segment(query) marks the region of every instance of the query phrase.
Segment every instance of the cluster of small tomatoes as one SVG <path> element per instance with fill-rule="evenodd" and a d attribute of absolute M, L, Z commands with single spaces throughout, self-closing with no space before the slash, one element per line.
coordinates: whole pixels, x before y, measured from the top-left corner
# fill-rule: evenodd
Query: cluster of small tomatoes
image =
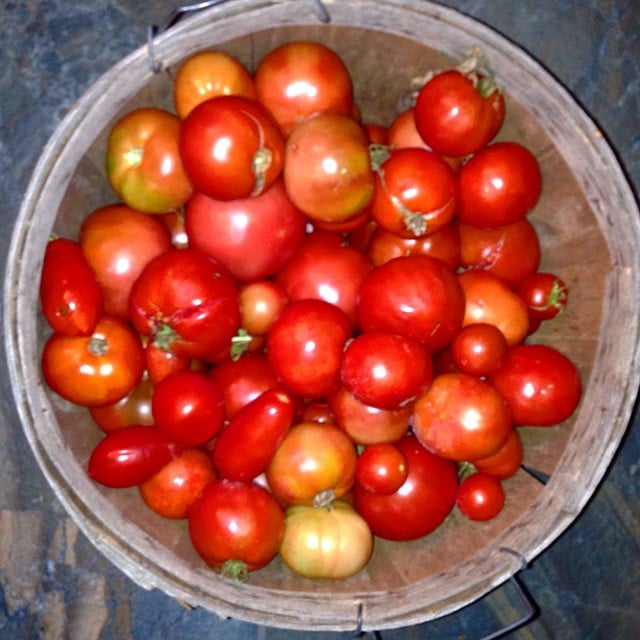
<path fill-rule="evenodd" d="M 210 567 L 251 571 L 263 567 L 279 554 L 287 565 L 304 576 L 342 578 L 358 572 L 369 560 L 375 536 L 396 541 L 415 539 L 435 530 L 455 507 L 474 520 L 492 519 L 504 505 L 503 480 L 517 473 L 524 455 L 518 426 L 552 426 L 570 417 L 580 400 L 581 388 L 577 367 L 557 349 L 526 339 L 567 304 L 567 286 L 557 275 L 540 272 L 540 242 L 528 216 L 542 192 L 541 171 L 533 154 L 518 142 L 494 141 L 505 116 L 505 100 L 488 75 L 474 70 L 439 70 L 421 84 L 410 107 L 389 124 L 363 122 L 353 94 L 352 78 L 339 55 L 319 42 L 289 42 L 264 55 L 252 74 L 234 57 L 218 51 L 198 52 L 185 61 L 172 77 L 175 112 L 152 106 L 131 110 L 110 126 L 105 171 L 118 201 L 88 212 L 76 238 L 53 238 L 46 249 L 40 283 L 41 308 L 52 330 L 42 352 L 43 378 L 64 400 L 86 407 L 104 434 L 87 461 L 90 478 L 109 488 L 137 487 L 148 508 L 169 519 L 187 519 L 193 546 Z"/>

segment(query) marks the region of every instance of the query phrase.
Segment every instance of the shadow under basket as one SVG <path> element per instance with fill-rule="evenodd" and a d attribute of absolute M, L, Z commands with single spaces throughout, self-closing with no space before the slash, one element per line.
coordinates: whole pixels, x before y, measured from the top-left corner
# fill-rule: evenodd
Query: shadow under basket
<path fill-rule="evenodd" d="M 518 553 L 528 562 L 540 554 L 574 521 L 602 479 L 629 422 L 638 386 L 638 302 L 640 295 L 640 218 L 636 201 L 606 140 L 563 87 L 524 52 L 487 27 L 452 10 L 425 1 L 343 0 L 339 2 L 230 0 L 183 19 L 153 39 L 153 58 L 163 69 L 153 72 L 148 46 L 141 47 L 102 76 L 73 107 L 43 151 L 26 194 L 12 240 L 5 294 L 5 330 L 12 385 L 23 427 L 38 462 L 60 501 L 92 543 L 140 586 L 162 590 L 187 605 L 204 608 L 223 616 L 274 627 L 342 631 L 381 629 L 407 626 L 440 617 L 475 601 L 521 569 Z M 569 286 L 570 298 L 566 311 L 541 329 L 532 339 L 558 347 L 578 365 L 583 381 L 583 400 L 571 420 L 549 429 L 521 428 L 526 466 L 550 477 L 546 485 L 522 469 L 505 483 L 506 503 L 503 513 L 488 523 L 473 523 L 454 511 L 437 531 L 413 542 L 397 543 L 376 539 L 373 557 L 365 569 L 347 580 L 309 580 L 291 573 L 278 558 L 243 584 L 226 579 L 204 565 L 190 545 L 186 523 L 162 519 L 143 506 L 136 490 L 107 490 L 89 481 L 85 471 L 88 457 L 101 435 L 86 411 L 62 401 L 45 386 L 40 371 L 40 355 L 46 334 L 35 284 L 50 233 L 76 238 L 81 221 L 93 208 L 116 201 L 103 172 L 107 131 L 118 118 L 137 106 L 171 107 L 171 78 L 181 61 L 197 50 L 216 48 L 233 54 L 251 69 L 275 45 L 291 40 L 318 39 L 338 52 L 353 74 L 356 99 L 365 122 L 390 123 L 414 78 L 459 63 L 474 46 L 480 49 L 507 95 L 507 118 L 498 139 L 519 141 L 533 151 L 541 166 L 544 183 L 542 198 L 530 216 L 544 247 L 541 269 L 559 274 Z"/>

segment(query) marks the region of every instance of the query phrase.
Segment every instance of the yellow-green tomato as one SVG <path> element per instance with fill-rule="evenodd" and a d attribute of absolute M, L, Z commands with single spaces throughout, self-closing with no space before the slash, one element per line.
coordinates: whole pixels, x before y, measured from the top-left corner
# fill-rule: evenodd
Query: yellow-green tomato
<path fill-rule="evenodd" d="M 354 575 L 367 564 L 373 549 L 373 536 L 367 523 L 348 503 L 338 500 L 327 507 L 319 507 L 296 505 L 289 508 L 286 513 L 286 522 L 284 538 L 280 548 L 280 555 L 285 564 L 293 571 L 305 577 L 341 579 Z"/>

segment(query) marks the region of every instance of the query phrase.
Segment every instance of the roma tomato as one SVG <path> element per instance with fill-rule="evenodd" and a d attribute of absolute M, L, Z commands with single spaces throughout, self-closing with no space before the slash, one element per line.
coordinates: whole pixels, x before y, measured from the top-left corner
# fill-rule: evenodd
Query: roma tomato
<path fill-rule="evenodd" d="M 170 233 L 160 219 L 135 210 L 125 205 L 116 204 L 101 207 L 91 212 L 84 220 L 80 229 L 79 240 L 84 256 L 96 275 L 103 293 L 105 312 L 123 319 L 128 318 L 128 302 L 131 288 L 145 266 L 154 258 L 172 248 Z"/>
<path fill-rule="evenodd" d="M 565 308 L 568 302 L 568 288 L 565 282 L 559 277 L 551 273 L 537 272 L 528 275 L 520 282 L 517 291 L 527 306 L 531 320 L 537 321 L 547 320 L 553 318 Z"/>
<path fill-rule="evenodd" d="M 249 404 L 240 409 L 224 428 L 215 441 L 213 448 L 213 459 L 216 469 L 222 476 L 232 480 L 250 481 L 265 471 L 281 442 L 292 425 L 295 416 L 296 404 L 290 395 L 280 389 L 272 389 L 264 392 Z"/>
<path fill-rule="evenodd" d="M 274 494 L 285 503 L 312 505 L 318 494 L 323 493 L 318 500 L 339 498 L 344 496 L 353 486 L 357 454 L 354 443 L 340 428 L 334 425 L 305 422 L 296 425 L 288 431 L 266 469 L 266 476 L 268 484 Z"/>
<path fill-rule="evenodd" d="M 136 329 L 143 335 L 149 335 L 152 343 L 176 354 L 196 358 L 213 357 L 228 345 L 240 326 L 240 316 L 237 287 L 227 269 L 214 258 L 198 250 L 192 248 L 183 250 L 172 249 L 159 256 L 146 265 L 132 288 L 129 303 L 129 315 Z"/>
<path fill-rule="evenodd" d="M 88 335 L 92 333 L 103 312 L 104 303 L 101 287 L 79 244 L 75 241 L 63 238 L 49 240 L 44 256 L 40 282 L 39 293 L 42 312 L 51 328 L 59 334 L 70 336 Z"/>
<path fill-rule="evenodd" d="M 223 263 L 237 280 L 244 282 L 260 280 L 272 275 L 284 266 L 303 238 L 305 229 L 305 219 L 303 214 L 287 197 L 282 181 L 278 181 L 259 196 L 226 201 L 212 198 L 197 192 L 187 205 L 185 213 L 185 224 L 191 247 L 202 251 L 214 257 Z"/>
<path fill-rule="evenodd" d="M 200 449 L 185 449 L 152 476 L 139 485 L 139 492 L 146 505 L 157 514 L 169 519 L 183 519 L 188 517 L 191 506 L 205 486 L 216 477 L 209 455 Z"/>
<path fill-rule="evenodd" d="M 429 450 L 444 458 L 457 461 L 471 461 L 494 454 L 504 445 L 513 427 L 509 406 L 506 401 L 492 384 L 476 377 L 461 373 L 450 373 L 436 376 L 427 391 L 417 399 L 413 407 L 412 424 L 413 432 L 420 442 Z"/>
<path fill-rule="evenodd" d="M 461 157 L 476 153 L 493 139 L 501 127 L 505 116 L 505 108 L 504 97 L 490 77 L 486 76 L 482 77 L 475 73 L 467 75 L 457 70 L 448 70 L 437 74 L 426 83 L 419 92 L 414 109 L 414 116 L 417 130 L 424 141 L 436 152 L 446 156 Z"/>
<path fill-rule="evenodd" d="M 89 477 L 96 482 L 111 488 L 122 488 L 136 486 L 148 480 L 174 458 L 180 450 L 160 431 L 155 426 L 139 425 L 131 425 L 105 435 L 93 450 L 89 459 L 87 470 Z"/>
<path fill-rule="evenodd" d="M 490 376 L 491 382 L 508 402 L 515 425 L 539 426 L 543 427 L 555 425 L 569 418 L 575 410 L 580 400 L 582 392 L 580 375 L 574 363 L 565 355 L 549 345 L 535 344 L 516 345 L 509 350 L 504 365 L 495 373 Z"/>
<path fill-rule="evenodd" d="M 423 447 L 413 435 L 407 435 L 395 444 L 406 460 L 408 473 L 405 481 L 397 491 L 387 495 L 368 491 L 357 483 L 354 488 L 354 508 L 366 520 L 374 534 L 382 538 L 399 541 L 413 540 L 429 534 L 441 524 L 454 507 L 458 485 L 457 469 L 455 463 L 435 455 Z"/>
<path fill-rule="evenodd" d="M 257 484 L 238 482 L 222 479 L 214 479 L 206 485 L 190 509 L 188 521 L 190 538 L 196 551 L 209 566 L 222 570 L 225 575 L 240 577 L 246 573 L 266 566 L 277 553 L 283 538 L 285 525 L 284 513 L 271 493 Z"/>
<path fill-rule="evenodd" d="M 373 536 L 367 523 L 349 504 L 342 501 L 336 501 L 327 507 L 319 507 L 296 505 L 288 508 L 285 515 L 285 533 L 280 549 L 280 555 L 284 563 L 294 572 L 308 578 L 345 579 L 357 573 L 366 566 L 373 550 Z"/>
<path fill-rule="evenodd" d="M 486 521 L 495 517 L 501 512 L 505 502 L 505 494 L 500 479 L 488 474 L 478 472 L 464 478 L 460 484 L 456 501 L 457 508 L 468 519 L 476 521 Z"/>
<path fill-rule="evenodd" d="M 179 208 L 188 200 L 194 190 L 185 172 L 178 148 L 181 126 L 181 120 L 171 112 L 149 106 L 131 111 L 113 125 L 109 133 L 106 156 L 106 168 L 109 181 L 116 194 L 128 205 L 137 210 L 152 214 L 162 213 Z"/>
<path fill-rule="evenodd" d="M 128 395 L 141 380 L 144 369 L 144 355 L 140 340 L 136 333 L 121 320 L 104 315 L 97 324 L 92 334 L 88 336 L 66 336 L 54 333 L 46 342 L 42 355 L 42 368 L 45 381 L 59 395 L 70 402 L 83 406 L 94 406 L 114 403 Z"/>
<path fill-rule="evenodd" d="M 392 443 L 379 443 L 366 446 L 358 457 L 355 474 L 355 483 L 368 491 L 386 495 L 396 492 L 406 481 L 408 474 L 406 458 L 398 448 Z"/>
<path fill-rule="evenodd" d="M 129 394 L 114 403 L 104 405 L 89 407 L 90 415 L 101 430 L 107 433 L 123 427 L 137 424 L 142 425 L 153 425 L 154 421 L 151 409 L 151 401 L 154 389 L 153 383 L 148 378 L 143 378 L 132 390 Z"/>
<path fill-rule="evenodd" d="M 226 95 L 212 98 L 196 106 L 182 122 L 179 140 L 179 150 L 185 170 L 196 190 L 216 199 L 227 200 L 256 196 L 266 191 L 280 175 L 284 161 L 284 141 L 278 126 L 264 106 L 257 101 L 242 96 Z"/>
<path fill-rule="evenodd" d="M 456 336 L 450 346 L 453 362 L 461 372 L 477 376 L 486 376 L 498 370 L 503 364 L 506 358 L 508 347 L 505 336 L 496 326 L 485 323 L 465 325 Z"/>

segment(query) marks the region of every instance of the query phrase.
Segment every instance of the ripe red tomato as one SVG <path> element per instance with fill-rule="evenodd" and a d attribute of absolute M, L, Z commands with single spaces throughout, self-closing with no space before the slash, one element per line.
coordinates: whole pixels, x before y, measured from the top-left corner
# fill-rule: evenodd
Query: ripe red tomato
<path fill-rule="evenodd" d="M 144 344 L 145 368 L 150 381 L 156 384 L 169 375 L 178 371 L 188 370 L 191 366 L 193 360 L 189 357 L 184 355 L 178 355 L 173 352 L 162 347 L 149 340 L 149 336 L 144 336 L 143 339 Z"/>
<path fill-rule="evenodd" d="M 94 406 L 113 403 L 127 396 L 141 380 L 144 369 L 144 356 L 142 346 L 136 333 L 121 320 L 104 315 L 97 324 L 92 334 L 88 336 L 66 336 L 54 333 L 46 342 L 42 355 L 42 368 L 45 381 L 59 395 L 70 402 L 84 406 Z"/>
<path fill-rule="evenodd" d="M 503 364 L 506 358 L 508 347 L 505 336 L 496 326 L 485 323 L 465 325 L 456 336 L 450 346 L 453 361 L 460 371 L 474 376 L 486 376 L 498 370 Z"/>
<path fill-rule="evenodd" d="M 209 566 L 223 570 L 224 575 L 240 577 L 247 571 L 254 571 L 267 565 L 277 553 L 284 535 L 284 513 L 271 493 L 260 485 L 220 479 L 214 479 L 206 485 L 190 509 L 188 521 L 190 538 L 196 551 Z"/>
<path fill-rule="evenodd" d="M 70 336 L 87 335 L 91 334 L 103 312 L 103 300 L 102 291 L 95 274 L 85 257 L 79 244 L 75 241 L 63 238 L 49 240 L 44 256 L 39 289 L 39 294 L 42 312 L 50 326 L 59 334 Z"/>
<path fill-rule="evenodd" d="M 80 228 L 79 241 L 87 261 L 95 273 L 103 292 L 105 313 L 125 319 L 128 317 L 128 300 L 133 284 L 149 261 L 172 248 L 170 233 L 160 219 L 140 212 L 124 205 L 110 205 L 93 210 L 84 220 Z"/>
<path fill-rule="evenodd" d="M 454 506 L 458 487 L 457 470 L 455 463 L 435 455 L 423 447 L 413 435 L 407 435 L 395 445 L 404 457 L 407 465 L 408 473 L 406 480 L 396 492 L 387 495 L 368 491 L 357 483 L 354 487 L 354 505 L 357 512 L 366 520 L 374 534 L 382 538 L 399 541 L 412 540 L 426 535 L 434 530 L 443 522 Z"/>
<path fill-rule="evenodd" d="M 253 99 L 257 97 L 255 86 L 252 77 L 244 65 L 235 57 L 222 51 L 214 50 L 198 51 L 181 63 L 173 80 L 173 99 L 177 115 L 183 119 L 199 104 L 213 97 L 223 95 L 238 95 Z"/>
<path fill-rule="evenodd" d="M 108 487 L 115 488 L 133 487 L 142 483 L 149 479 L 180 453 L 178 449 L 157 427 L 144 425 L 130 425 L 105 435 L 93 450 L 89 459 L 87 470 L 89 477 L 96 482 Z"/>
<path fill-rule="evenodd" d="M 501 512 L 505 502 L 505 494 L 500 479 L 486 473 L 478 472 L 464 478 L 460 484 L 456 501 L 457 508 L 465 517 L 475 521 L 486 521 L 495 517 Z"/>
<path fill-rule="evenodd" d="M 139 211 L 156 214 L 178 209 L 192 196 L 193 188 L 183 166 L 178 147 L 181 125 L 180 119 L 170 112 L 154 107 L 146 107 L 131 111 L 114 124 L 109 133 L 106 156 L 107 177 L 116 194 L 127 205 Z"/>
<path fill-rule="evenodd" d="M 436 152 L 446 156 L 463 157 L 477 152 L 493 139 L 501 127 L 504 119 L 505 109 L 504 97 L 489 77 L 480 77 L 476 74 L 466 75 L 457 70 L 448 70 L 437 74 L 428 81 L 419 92 L 414 109 L 414 116 L 417 130 L 424 141 Z"/>
<path fill-rule="evenodd" d="M 414 238 L 430 234 L 451 223 L 457 208 L 457 178 L 451 167 L 436 153 L 421 148 L 403 148 L 391 150 L 387 159 L 383 161 L 375 175 L 375 189 L 371 205 L 371 214 L 381 227 L 403 237 Z"/>
<path fill-rule="evenodd" d="M 533 208 L 539 199 L 542 188 L 542 177 L 537 160 L 527 148 L 517 142 L 497 142 L 483 149 L 462 166 L 458 172 L 459 192 L 459 201 L 458 218 L 462 222 L 482 227 L 494 227 L 512 223 L 525 217 Z"/>
<path fill-rule="evenodd" d="M 427 391 L 417 399 L 413 407 L 412 426 L 414 434 L 427 449 L 445 458 L 458 461 L 471 461 L 494 454 L 504 445 L 512 429 L 512 421 L 508 403 L 491 383 L 465 373 L 449 373 L 436 376 Z"/>
<path fill-rule="evenodd" d="M 323 300 L 305 299 L 290 302 L 273 324 L 267 336 L 267 354 L 272 367 L 281 383 L 290 391 L 306 398 L 317 398 L 326 396 L 340 385 L 340 364 L 345 342 L 353 335 L 349 319 L 343 310 L 336 306 Z"/>
<path fill-rule="evenodd" d="M 528 275 L 520 282 L 517 291 L 527 306 L 531 320 L 547 320 L 553 318 L 565 308 L 568 302 L 568 287 L 560 277 L 550 273 L 536 272 Z"/>
<path fill-rule="evenodd" d="M 387 495 L 396 492 L 406 481 L 408 474 L 408 469 L 406 459 L 402 452 L 392 443 L 379 443 L 366 446 L 357 459 L 355 475 L 355 483 L 370 492 Z"/>
<path fill-rule="evenodd" d="M 441 261 L 426 255 L 412 255 L 396 258 L 374 268 L 364 279 L 361 285 L 357 308 L 358 323 L 362 331 L 387 331 L 417 339 L 431 352 L 439 351 L 450 342 L 461 327 L 465 311 L 464 293 L 453 271 Z"/>
<path fill-rule="evenodd" d="M 188 517 L 190 508 L 206 485 L 215 478 L 215 472 L 209 455 L 200 449 L 186 449 L 171 460 L 155 474 L 139 485 L 139 492 L 146 505 L 157 514 L 169 519 L 183 519 Z"/>
<path fill-rule="evenodd" d="M 540 426 L 552 426 L 565 420 L 573 414 L 580 400 L 582 391 L 580 375 L 575 365 L 569 358 L 553 347 L 540 344 L 528 344 L 511 347 L 507 355 L 506 360 L 502 368 L 490 376 L 491 382 L 506 400 L 510 409 L 515 425 Z"/>
<path fill-rule="evenodd" d="M 353 91 L 350 73 L 341 58 L 332 50 L 319 42 L 307 41 L 292 41 L 274 48 L 259 61 L 254 74 L 254 80 L 258 98 L 272 113 L 284 133 L 288 135 L 299 122 L 310 115 L 325 111 L 351 115 L 353 107 Z"/>
<path fill-rule="evenodd" d="M 505 479 L 515 474 L 519 469 L 522 463 L 524 454 L 523 445 L 520 435 L 516 427 L 511 432 L 503 446 L 495 453 L 489 456 L 479 459 L 473 460 L 473 465 L 479 472 L 483 472 L 494 476 L 500 479 Z"/>
<path fill-rule="evenodd" d="M 421 148 L 431 150 L 431 149 L 419 134 L 415 122 L 413 106 L 397 114 L 389 126 L 387 138 L 387 145 L 393 148 Z"/>
<path fill-rule="evenodd" d="M 141 334 L 151 336 L 151 342 L 177 354 L 195 358 L 213 357 L 226 346 L 239 328 L 240 318 L 237 287 L 227 269 L 214 258 L 198 250 L 192 248 L 183 250 L 171 249 L 148 263 L 132 287 L 129 303 L 129 315 L 135 327 Z"/>
<path fill-rule="evenodd" d="M 260 280 L 272 275 L 284 266 L 303 238 L 305 229 L 305 219 L 303 214 L 287 197 L 282 181 L 279 180 L 259 196 L 226 201 L 210 198 L 201 193 L 196 193 L 186 206 L 185 224 L 191 247 L 209 254 L 224 264 L 236 279 L 245 282 Z"/>
<path fill-rule="evenodd" d="M 89 407 L 90 415 L 101 430 L 107 433 L 123 427 L 137 424 L 142 425 L 153 425 L 154 421 L 151 409 L 151 402 L 154 386 L 150 379 L 144 378 L 125 397 L 111 404 Z"/>

